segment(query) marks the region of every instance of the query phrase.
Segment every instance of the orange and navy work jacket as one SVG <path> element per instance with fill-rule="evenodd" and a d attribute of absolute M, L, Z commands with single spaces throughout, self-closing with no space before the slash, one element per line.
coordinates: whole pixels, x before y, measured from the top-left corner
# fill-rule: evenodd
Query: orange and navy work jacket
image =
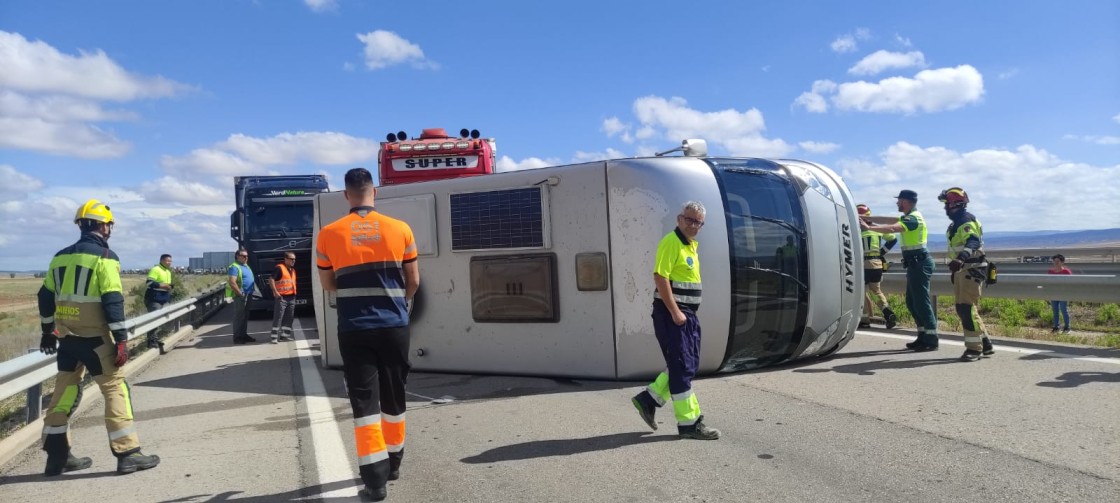
<path fill-rule="evenodd" d="M 277 293 L 282 296 L 291 296 L 296 295 L 296 271 L 292 268 L 287 267 L 284 263 L 276 264 L 276 270 L 274 271 L 273 280 Z"/>
<path fill-rule="evenodd" d="M 411 228 L 404 222 L 376 212 L 371 206 L 353 207 L 350 214 L 322 228 L 319 234 L 316 249 L 317 268 L 334 271 L 337 289 L 338 331 L 343 332 L 408 326 L 409 320 L 406 304 L 403 264 L 417 260 L 417 249 Z"/>

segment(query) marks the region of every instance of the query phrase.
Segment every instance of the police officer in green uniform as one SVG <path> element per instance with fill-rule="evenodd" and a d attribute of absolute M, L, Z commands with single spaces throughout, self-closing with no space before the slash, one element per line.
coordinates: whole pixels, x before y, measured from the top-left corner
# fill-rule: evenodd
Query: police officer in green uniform
<path fill-rule="evenodd" d="M 658 429 L 654 418 L 655 410 L 671 400 L 677 423 L 679 437 L 688 439 L 713 440 L 720 438 L 720 432 L 705 425 L 691 383 L 699 366 L 701 333 L 697 313 L 701 300 L 702 288 L 696 236 L 704 224 L 705 208 L 700 202 L 690 201 L 685 204 L 677 218 L 677 227 L 660 240 L 656 253 L 653 275 L 655 286 L 652 316 L 655 333 L 668 368 L 631 400 L 641 417 L 651 429 Z"/>
<path fill-rule="evenodd" d="M 981 296 L 982 288 L 986 280 L 988 264 L 983 249 L 981 224 L 975 216 L 966 210 L 969 199 L 967 193 L 958 186 L 943 190 L 938 199 L 944 204 L 946 214 L 952 221 L 947 231 L 949 267 L 954 288 L 955 309 L 962 323 L 966 350 L 961 357 L 962 361 L 977 361 L 983 356 L 991 356 L 995 351 L 976 308 Z"/>
<path fill-rule="evenodd" d="M 89 457 L 74 457 L 70 451 L 69 417 L 82 398 L 82 375 L 88 370 L 105 398 L 105 421 L 111 452 L 118 458 L 117 472 L 123 474 L 155 467 L 159 462 L 159 456 L 142 454 L 134 424 L 131 392 L 121 368 L 129 359 L 119 260 L 107 245 L 114 222 L 110 208 L 97 200 L 89 200 L 78 209 L 74 221 L 81 228 L 81 237 L 76 243 L 60 251 L 53 257 L 38 296 L 42 333 L 40 351 L 48 355 L 56 353 L 58 370 L 51 402 L 44 420 L 43 449 L 48 453 L 44 475 L 53 476 L 90 467 L 93 462 Z M 56 323 L 62 329 L 61 337 L 57 336 Z"/>
<path fill-rule="evenodd" d="M 918 338 L 914 341 L 905 346 L 914 351 L 932 351 L 938 349 L 939 341 L 936 314 L 931 301 L 930 286 L 934 267 L 934 263 L 926 247 L 928 232 L 923 216 L 916 208 L 918 197 L 917 192 L 910 190 L 902 190 L 897 197 L 897 206 L 902 215 L 896 220 L 889 217 L 868 216 L 860 220 L 861 229 L 884 233 L 900 233 L 902 245 L 902 262 L 906 270 L 907 282 L 905 301 L 917 324 Z"/>

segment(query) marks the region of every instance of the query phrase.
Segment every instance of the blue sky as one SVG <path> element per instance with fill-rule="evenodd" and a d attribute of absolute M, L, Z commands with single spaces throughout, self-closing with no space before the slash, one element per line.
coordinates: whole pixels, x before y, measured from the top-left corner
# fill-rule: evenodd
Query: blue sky
<path fill-rule="evenodd" d="M 53 252 L 75 239 L 72 212 L 85 198 L 101 198 L 113 207 L 119 221 L 112 243 L 127 268 L 154 264 L 161 252 L 172 253 L 180 265 L 203 251 L 229 250 L 228 215 L 233 208 L 232 175 L 326 173 L 337 187 L 342 173 L 354 166 L 376 167 L 376 147 L 389 131 L 472 127 L 497 140 L 501 170 L 523 169 L 597 159 L 643 155 L 674 147 L 685 137 L 707 138 L 712 154 L 808 159 L 839 171 L 857 198 L 879 214 L 894 213 L 893 197 L 902 188 L 917 190 L 933 230 L 946 224 L 934 197 L 943 188 L 959 185 L 969 190 L 973 209 L 989 232 L 1120 227 L 1120 4 L 1114 1 L 782 2 L 375 2 L 312 0 L 155 2 L 147 1 L 73 2 L 5 0 L 0 2 L 0 214 L 8 223 L 0 238 L 0 269 L 42 269 Z"/>

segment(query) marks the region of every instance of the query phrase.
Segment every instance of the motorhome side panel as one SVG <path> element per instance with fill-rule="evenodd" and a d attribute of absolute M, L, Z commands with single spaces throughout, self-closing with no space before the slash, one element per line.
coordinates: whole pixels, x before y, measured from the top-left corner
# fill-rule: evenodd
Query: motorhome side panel
<path fill-rule="evenodd" d="M 613 320 L 611 314 L 610 290 L 579 291 L 576 282 L 576 254 L 609 252 L 604 162 L 382 187 L 378 188 L 377 210 L 409 222 L 422 249 L 423 225 L 405 214 L 395 214 L 401 200 L 429 194 L 434 202 L 436 253 L 420 256 L 421 287 L 413 313 L 411 329 L 412 365 L 419 370 L 599 377 L 614 378 Z M 522 232 L 528 220 L 538 219 L 544 242 L 536 245 L 491 247 L 489 236 Z M 554 305 L 556 321 L 478 321 L 475 316 L 498 317 L 510 306 L 524 306 L 528 312 Z M 511 214 L 507 206 L 519 204 L 516 199 L 527 194 L 541 199 L 537 212 Z M 554 263 L 555 275 L 545 272 L 545 282 L 552 282 L 551 291 L 544 292 L 533 275 Z M 334 208 L 328 222 L 345 214 L 346 208 Z M 334 330 L 326 329 L 324 339 L 334 336 Z M 463 217 L 468 213 L 489 217 Z M 521 271 L 532 271 L 527 277 Z"/>
<path fill-rule="evenodd" d="M 727 344 L 731 292 L 727 230 L 720 190 L 709 166 L 697 158 L 632 159 L 608 161 L 607 175 L 609 190 L 613 298 L 615 315 L 618 379 L 651 378 L 666 367 L 653 331 L 650 315 L 654 297 L 653 270 L 656 247 L 661 238 L 676 227 L 676 217 L 685 201 L 696 200 L 704 204 L 707 210 L 705 224 L 698 237 L 703 290 L 703 300 L 699 314 L 702 336 L 700 373 L 715 372 L 723 358 Z"/>

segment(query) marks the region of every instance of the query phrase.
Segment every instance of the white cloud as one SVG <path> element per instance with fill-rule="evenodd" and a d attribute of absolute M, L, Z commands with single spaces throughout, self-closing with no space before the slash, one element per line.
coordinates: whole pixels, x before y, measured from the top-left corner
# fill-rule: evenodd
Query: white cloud
<path fill-rule="evenodd" d="M 824 95 L 834 92 L 837 86 L 835 83 L 829 80 L 818 80 L 812 84 L 811 91 L 803 93 L 795 99 L 794 106 L 800 106 L 813 113 L 823 113 L 828 111 L 829 107 L 828 102 Z"/>
<path fill-rule="evenodd" d="M 899 45 L 903 47 L 911 47 L 912 44 L 909 38 L 904 37 L 899 34 L 895 34 L 895 42 Z"/>
<path fill-rule="evenodd" d="M 338 6 L 337 0 L 304 0 L 304 3 L 314 12 L 320 13 L 335 10 Z"/>
<path fill-rule="evenodd" d="M 368 70 L 376 70 L 403 63 L 410 63 L 414 68 L 423 69 L 438 69 L 438 64 L 425 58 L 423 51 L 418 45 L 412 43 L 393 32 L 382 30 L 377 30 L 364 34 L 356 34 L 357 38 L 365 44 L 364 51 L 365 64 Z"/>
<path fill-rule="evenodd" d="M 1118 115 L 1113 116 L 1113 118 L 1112 118 L 1115 122 L 1120 123 L 1120 113 L 1116 114 Z"/>
<path fill-rule="evenodd" d="M 1003 80 L 1009 79 L 1014 77 L 1018 74 L 1019 70 L 1016 68 L 1012 68 L 1000 72 L 996 75 L 998 79 Z"/>
<path fill-rule="evenodd" d="M 627 157 L 623 152 L 609 147 L 605 152 L 591 152 L 577 151 L 573 157 L 571 163 L 580 163 L 605 160 L 614 159 L 618 159 Z"/>
<path fill-rule="evenodd" d="M 784 155 L 793 149 L 781 139 L 766 139 L 762 134 L 765 129 L 762 113 L 754 108 L 741 112 L 734 109 L 729 109 L 713 112 L 703 112 L 689 108 L 684 98 L 674 97 L 667 99 L 656 96 L 646 96 L 635 100 L 632 109 L 642 127 L 635 135 L 639 139 L 662 138 L 674 144 L 686 138 L 704 138 L 712 145 L 722 147 L 728 154 L 766 157 Z"/>
<path fill-rule="evenodd" d="M 186 205 L 213 205 L 230 204 L 232 200 L 231 191 L 227 188 L 219 188 L 211 185 L 195 182 L 184 181 L 170 176 L 166 176 L 159 179 L 142 183 L 139 189 L 145 200 L 157 204 L 178 203 Z"/>
<path fill-rule="evenodd" d="M 5 181 L 0 187 L 0 195 L 5 199 L 24 198 L 27 193 L 37 191 L 43 187 L 42 181 L 30 175 L 21 172 L 9 165 L 0 164 L 0 180 Z"/>
<path fill-rule="evenodd" d="M 204 148 L 192 150 L 188 155 L 179 157 L 167 155 L 161 156 L 160 165 L 167 174 L 192 179 L 205 179 L 224 182 L 230 182 L 232 176 L 247 175 L 265 175 L 265 167 L 250 162 L 234 154 L 216 149 Z"/>
<path fill-rule="evenodd" d="M 1077 140 L 1100 145 L 1120 145 L 1120 136 L 1083 135 L 1074 135 L 1068 134 L 1063 136 L 1063 139 L 1072 140 Z"/>
<path fill-rule="evenodd" d="M 926 64 L 923 53 L 919 51 L 914 51 L 903 53 L 879 50 L 863 58 L 855 65 L 848 69 L 848 73 L 856 75 L 872 75 L 880 73 L 886 70 L 908 68 L 925 68 Z"/>
<path fill-rule="evenodd" d="M 160 76 L 150 77 L 127 72 L 100 50 L 92 52 L 80 51 L 77 56 L 64 54 L 43 41 L 29 41 L 18 33 L 0 31 L 0 68 L 5 68 L 0 74 L 0 86 L 27 92 L 71 95 L 100 100 L 127 101 L 144 98 L 169 97 L 188 91 L 191 87 Z"/>
<path fill-rule="evenodd" d="M 38 118 L 0 116 L 0 147 L 37 151 L 57 155 L 65 155 L 89 159 L 100 159 L 120 157 L 130 150 L 130 144 L 118 139 L 112 134 L 92 125 L 72 122 L 51 122 Z"/>
<path fill-rule="evenodd" d="M 931 113 L 955 109 L 979 101 L 984 93 L 983 76 L 971 65 L 962 65 L 954 68 L 943 68 L 918 72 L 913 78 L 899 77 L 889 77 L 876 83 L 861 81 L 844 83 L 834 86 L 830 81 L 816 81 L 811 92 L 802 94 L 794 102 L 794 106 L 801 106 L 812 112 L 822 112 L 827 110 L 821 103 L 827 93 L 832 105 L 839 110 L 852 110 L 864 112 L 913 114 L 919 112 Z"/>
<path fill-rule="evenodd" d="M 808 152 L 823 154 L 832 152 L 840 148 L 839 144 L 827 142 L 803 141 L 798 143 L 799 147 Z"/>
<path fill-rule="evenodd" d="M 298 132 L 296 133 L 282 133 L 270 138 L 256 138 L 240 134 L 231 135 L 226 141 L 218 143 L 216 147 L 236 154 L 253 163 L 268 165 L 286 165 L 305 160 L 318 164 L 336 165 L 357 163 L 375 158 L 380 148 L 379 142 L 335 132 Z"/>
<path fill-rule="evenodd" d="M 992 148 L 961 152 L 943 147 L 922 147 L 905 142 L 898 142 L 884 150 L 877 161 L 863 160 L 841 160 L 837 167 L 858 201 L 869 204 L 878 215 L 894 213 L 894 197 L 902 188 L 919 192 L 919 205 L 934 229 L 944 220 L 935 196 L 949 186 L 962 186 L 970 195 L 970 209 L 983 223 L 986 231 L 1021 231 L 1047 229 L 1078 229 L 1107 227 L 1109 222 L 1120 222 L 1120 205 L 1086 205 L 1083 201 L 1110 201 L 1120 199 L 1120 185 L 1114 182 L 1120 175 L 1120 165 L 1096 166 L 1067 161 L 1031 145 L 1024 145 L 1012 150 Z M 1056 207 L 1064 209 L 1059 212 L 1052 211 Z"/>
<path fill-rule="evenodd" d="M 543 159 L 535 157 L 531 157 L 520 161 L 516 161 L 507 156 L 503 156 L 498 159 L 495 169 L 496 172 L 505 172 L 539 168 L 558 165 L 563 163 L 557 159 Z"/>
<path fill-rule="evenodd" d="M 611 117 L 604 120 L 601 129 L 607 136 L 609 138 L 615 135 L 629 130 L 630 128 L 629 124 L 624 124 L 621 120 L 616 117 Z"/>
<path fill-rule="evenodd" d="M 858 44 L 857 40 L 866 40 L 870 38 L 870 30 L 863 28 L 858 28 L 851 34 L 846 34 L 839 37 L 830 44 L 831 49 L 837 53 L 848 53 L 858 50 Z"/>

